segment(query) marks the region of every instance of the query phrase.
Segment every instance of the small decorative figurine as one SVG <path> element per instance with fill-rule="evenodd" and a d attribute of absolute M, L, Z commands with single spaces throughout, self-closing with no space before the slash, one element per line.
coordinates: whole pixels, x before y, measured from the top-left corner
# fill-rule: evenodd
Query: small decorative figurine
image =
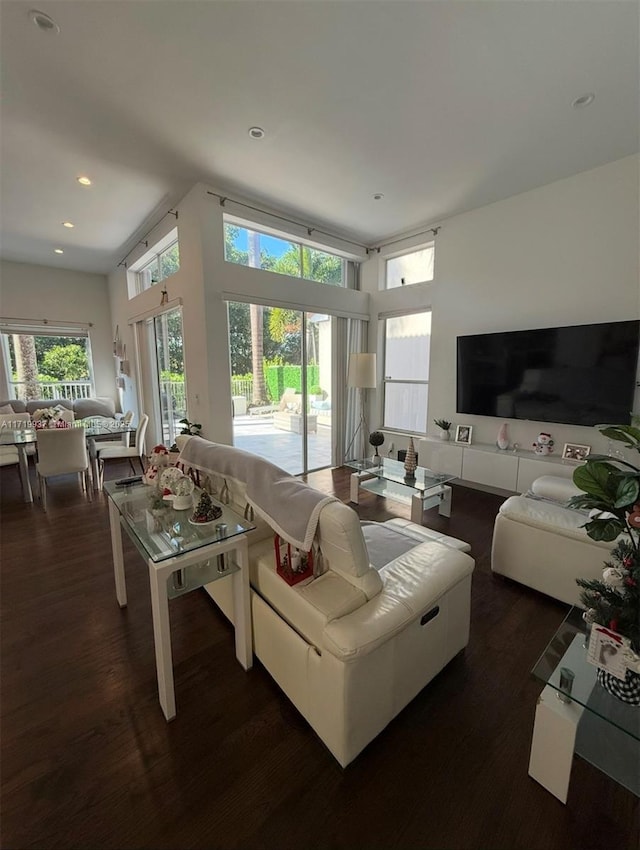
<path fill-rule="evenodd" d="M 159 486 L 160 482 L 160 477 L 163 471 L 167 467 L 169 460 L 169 450 L 161 444 L 154 447 L 149 457 L 149 463 L 144 478 L 145 483 L 152 486 Z"/>
<path fill-rule="evenodd" d="M 409 443 L 405 458 L 404 466 L 405 472 L 405 478 L 411 479 L 415 478 L 415 471 L 417 466 L 416 454 L 412 436 L 409 439 Z"/>
<path fill-rule="evenodd" d="M 203 491 L 189 521 L 193 524 L 202 524 L 212 522 L 222 516 L 222 509 L 213 503 L 208 493 Z"/>
<path fill-rule="evenodd" d="M 538 455 L 544 456 L 549 455 L 553 452 L 554 441 L 549 433 L 541 432 L 538 436 L 537 440 L 533 443 L 534 452 Z"/>

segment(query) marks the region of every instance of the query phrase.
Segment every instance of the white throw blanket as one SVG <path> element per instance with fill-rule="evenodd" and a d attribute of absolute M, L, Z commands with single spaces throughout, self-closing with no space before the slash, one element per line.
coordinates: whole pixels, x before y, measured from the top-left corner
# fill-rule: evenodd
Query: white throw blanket
<path fill-rule="evenodd" d="M 252 453 L 225 445 L 213 443 L 200 437 L 192 436 L 181 451 L 180 462 L 204 473 L 212 473 L 246 482 L 247 501 L 262 518 L 282 537 L 297 548 L 307 552 L 311 549 L 321 509 L 327 504 L 338 500 L 333 496 L 326 496 L 275 465 Z"/>

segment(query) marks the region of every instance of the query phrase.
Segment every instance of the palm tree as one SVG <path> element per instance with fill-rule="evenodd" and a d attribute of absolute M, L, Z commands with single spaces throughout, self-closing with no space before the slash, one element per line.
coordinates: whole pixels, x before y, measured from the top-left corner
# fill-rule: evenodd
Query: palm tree
<path fill-rule="evenodd" d="M 264 370 L 263 305 L 250 304 L 250 317 L 253 383 L 252 388 L 252 402 L 258 405 L 263 404 L 267 401 L 267 397 Z M 249 267 L 260 268 L 260 236 L 258 232 L 248 231 L 249 237 L 248 241 Z"/>
<path fill-rule="evenodd" d="M 35 399 L 41 397 L 35 340 L 32 335 L 13 334 L 13 338 L 16 366 L 17 380 L 22 383 L 25 400 Z"/>

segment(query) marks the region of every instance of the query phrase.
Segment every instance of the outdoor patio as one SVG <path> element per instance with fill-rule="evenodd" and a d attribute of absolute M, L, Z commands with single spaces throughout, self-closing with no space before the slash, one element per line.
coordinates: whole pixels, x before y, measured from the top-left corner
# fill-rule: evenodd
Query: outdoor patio
<path fill-rule="evenodd" d="M 279 429 L 274 426 L 273 413 L 262 415 L 246 415 L 236 416 L 233 421 L 234 439 L 234 446 L 259 455 L 276 464 L 291 474 L 298 474 L 303 471 L 302 458 L 302 435 Z M 331 428 L 325 425 L 317 424 L 317 432 L 308 434 L 308 465 L 310 470 L 331 466 Z"/>

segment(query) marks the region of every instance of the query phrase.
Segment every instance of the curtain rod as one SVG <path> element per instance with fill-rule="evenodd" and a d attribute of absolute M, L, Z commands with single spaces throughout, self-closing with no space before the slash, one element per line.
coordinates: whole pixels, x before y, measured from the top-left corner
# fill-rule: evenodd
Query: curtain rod
<path fill-rule="evenodd" d="M 169 215 L 174 215 L 177 221 L 178 217 L 178 210 L 170 209 L 165 213 L 161 217 L 134 246 L 130 250 L 117 265 L 117 267 L 123 266 L 127 267 L 126 260 L 136 247 L 141 244 L 148 248 L 148 242 L 147 238 L 156 227 Z"/>
<path fill-rule="evenodd" d="M 382 243 L 375 247 L 371 248 L 371 251 L 375 251 L 376 253 L 380 253 L 381 249 L 392 245 L 397 244 L 416 237 L 430 233 L 436 236 L 440 230 L 442 226 L 434 226 L 436 227 L 429 228 L 414 234 L 397 238 L 397 239 Z"/>
<path fill-rule="evenodd" d="M 209 190 L 206 193 L 219 199 L 220 206 L 224 206 L 227 201 L 258 213 L 264 214 L 281 221 L 306 229 L 309 238 L 314 232 L 355 246 L 364 249 L 368 254 L 369 249 L 366 245 L 346 238 L 308 225 L 296 220 L 245 203 Z"/>
<path fill-rule="evenodd" d="M 51 325 L 56 328 L 60 328 L 67 327 L 90 328 L 94 326 L 92 322 L 77 322 L 62 320 L 38 319 L 32 319 L 9 317 L 0 317 L 0 326 L 11 324 L 22 324 L 26 326 L 41 325 L 46 326 Z"/>

